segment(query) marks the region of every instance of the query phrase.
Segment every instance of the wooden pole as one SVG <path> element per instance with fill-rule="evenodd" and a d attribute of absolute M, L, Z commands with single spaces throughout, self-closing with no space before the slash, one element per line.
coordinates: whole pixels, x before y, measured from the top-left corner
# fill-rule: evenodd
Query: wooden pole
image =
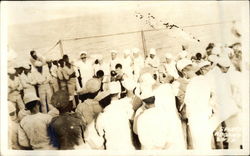
<path fill-rule="evenodd" d="M 59 40 L 59 45 L 62 58 L 64 54 L 63 49 L 63 45 L 61 40 Z"/>
<path fill-rule="evenodd" d="M 146 40 L 145 39 L 144 32 L 145 31 L 141 30 L 142 44 L 143 46 L 144 56 L 146 59 L 147 53 Z"/>

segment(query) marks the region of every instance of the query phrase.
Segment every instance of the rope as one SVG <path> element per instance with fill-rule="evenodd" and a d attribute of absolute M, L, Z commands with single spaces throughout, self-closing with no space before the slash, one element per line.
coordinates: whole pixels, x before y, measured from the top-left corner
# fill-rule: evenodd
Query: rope
<path fill-rule="evenodd" d="M 86 37 L 74 38 L 64 39 L 61 41 L 66 41 L 77 40 L 86 39 L 95 38 L 106 37 L 110 36 L 123 35 L 136 33 L 140 33 L 142 31 L 133 31 L 129 32 L 125 32 L 113 34 L 109 34 L 94 36 L 90 36 Z M 221 24 L 226 23 L 231 23 L 236 20 L 231 20 L 233 21 L 225 21 L 221 22 L 209 23 L 202 24 L 192 25 L 187 25 L 182 27 L 182 28 L 193 27 L 197 27 L 209 25 Z M 157 31 L 164 30 L 167 28 L 162 28 L 160 29 L 151 29 L 143 30 L 144 32 Z"/>
<path fill-rule="evenodd" d="M 113 36 L 123 35 L 130 34 L 139 33 L 142 31 L 132 31 L 130 32 L 125 32 L 112 34 L 108 34 L 93 36 L 82 37 L 76 38 L 63 39 L 60 41 L 74 41 L 84 39 L 99 38 Z M 226 23 L 239 22 L 239 20 L 233 20 L 231 21 L 224 21 L 220 22 L 208 23 L 192 25 L 187 25 L 182 27 L 182 28 L 197 27 L 205 26 L 210 25 L 222 24 Z M 152 29 L 142 30 L 145 32 L 157 31 L 166 30 L 166 28 L 161 28 L 159 29 Z M 47 53 L 54 49 L 59 43 L 59 40 L 55 45 L 46 52 Z"/>
<path fill-rule="evenodd" d="M 47 51 L 45 52 L 47 53 L 54 49 L 59 43 L 59 40 L 56 44 Z"/>

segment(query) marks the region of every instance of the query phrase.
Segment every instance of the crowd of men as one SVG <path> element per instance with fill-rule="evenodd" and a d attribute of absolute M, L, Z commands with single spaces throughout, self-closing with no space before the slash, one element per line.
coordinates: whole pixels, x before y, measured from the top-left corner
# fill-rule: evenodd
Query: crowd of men
<path fill-rule="evenodd" d="M 79 149 L 112 150 L 133 150 L 140 149 L 144 150 L 201 149 L 242 149 L 241 126 L 242 128 L 241 83 L 240 78 L 242 73 L 241 64 L 241 45 L 238 43 L 228 46 L 210 43 L 204 51 L 191 56 L 189 51 L 185 48 L 174 56 L 168 51 L 164 56 L 164 61 L 160 61 L 156 49 L 151 48 L 146 58 L 142 57 L 140 50 L 136 48 L 123 51 L 123 58 L 117 56 L 118 52 L 114 50 L 110 51 L 111 59 L 106 62 L 100 55 L 91 61 L 87 52 L 80 52 L 80 59 L 76 62 L 72 62 L 66 54 L 59 60 L 49 60 L 37 55 L 35 51 L 30 51 L 30 64 L 19 65 L 8 69 L 9 79 L 8 83 L 9 129 L 9 148 L 14 149 L 33 150 L 50 149 L 54 150 Z M 236 126 L 238 131 L 229 131 Z M 221 135 L 217 133 L 222 128 Z"/>

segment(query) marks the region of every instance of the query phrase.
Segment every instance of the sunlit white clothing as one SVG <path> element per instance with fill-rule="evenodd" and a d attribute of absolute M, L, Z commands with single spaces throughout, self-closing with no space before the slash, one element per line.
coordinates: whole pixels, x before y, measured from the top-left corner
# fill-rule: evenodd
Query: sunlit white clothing
<path fill-rule="evenodd" d="M 105 138 L 106 139 L 106 143 L 105 145 L 107 150 L 133 150 L 134 148 L 133 144 L 132 143 L 132 137 L 130 124 L 129 119 L 131 119 L 133 115 L 133 111 L 132 106 L 130 99 L 124 98 L 126 99 L 117 100 L 113 100 L 110 105 L 106 106 L 103 113 L 102 113 L 98 116 L 96 125 L 99 135 Z"/>
<path fill-rule="evenodd" d="M 47 114 L 37 113 L 38 114 L 29 115 L 25 116 L 20 123 L 20 125 L 18 129 L 18 136 L 19 144 L 25 147 L 31 147 L 34 149 L 54 149 L 50 143 L 50 138 L 49 140 L 47 129 L 50 122 L 52 118 L 51 116 Z"/>

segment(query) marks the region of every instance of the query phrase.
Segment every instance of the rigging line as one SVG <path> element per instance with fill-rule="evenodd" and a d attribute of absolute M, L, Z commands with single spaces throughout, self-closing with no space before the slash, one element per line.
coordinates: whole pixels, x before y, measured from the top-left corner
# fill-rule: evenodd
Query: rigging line
<path fill-rule="evenodd" d="M 49 52 L 56 47 L 59 43 L 59 40 L 54 46 L 47 51 L 45 52 L 48 53 Z"/>
<path fill-rule="evenodd" d="M 112 36 L 123 35 L 136 33 L 140 33 L 142 31 L 134 31 L 130 32 L 125 32 L 113 34 L 100 35 L 96 36 L 90 36 L 86 37 L 74 38 L 64 39 L 61 41 L 69 41 L 78 40 L 85 39 L 96 38 L 105 37 Z M 193 27 L 197 27 L 201 26 L 210 25 L 220 24 L 234 22 L 232 21 L 236 21 L 238 20 L 233 20 L 231 21 L 227 21 L 212 23 L 208 23 L 202 24 L 192 25 L 182 26 L 182 28 Z M 144 32 L 157 31 L 164 30 L 167 28 L 162 28 L 160 29 L 151 29 L 143 30 Z"/>

